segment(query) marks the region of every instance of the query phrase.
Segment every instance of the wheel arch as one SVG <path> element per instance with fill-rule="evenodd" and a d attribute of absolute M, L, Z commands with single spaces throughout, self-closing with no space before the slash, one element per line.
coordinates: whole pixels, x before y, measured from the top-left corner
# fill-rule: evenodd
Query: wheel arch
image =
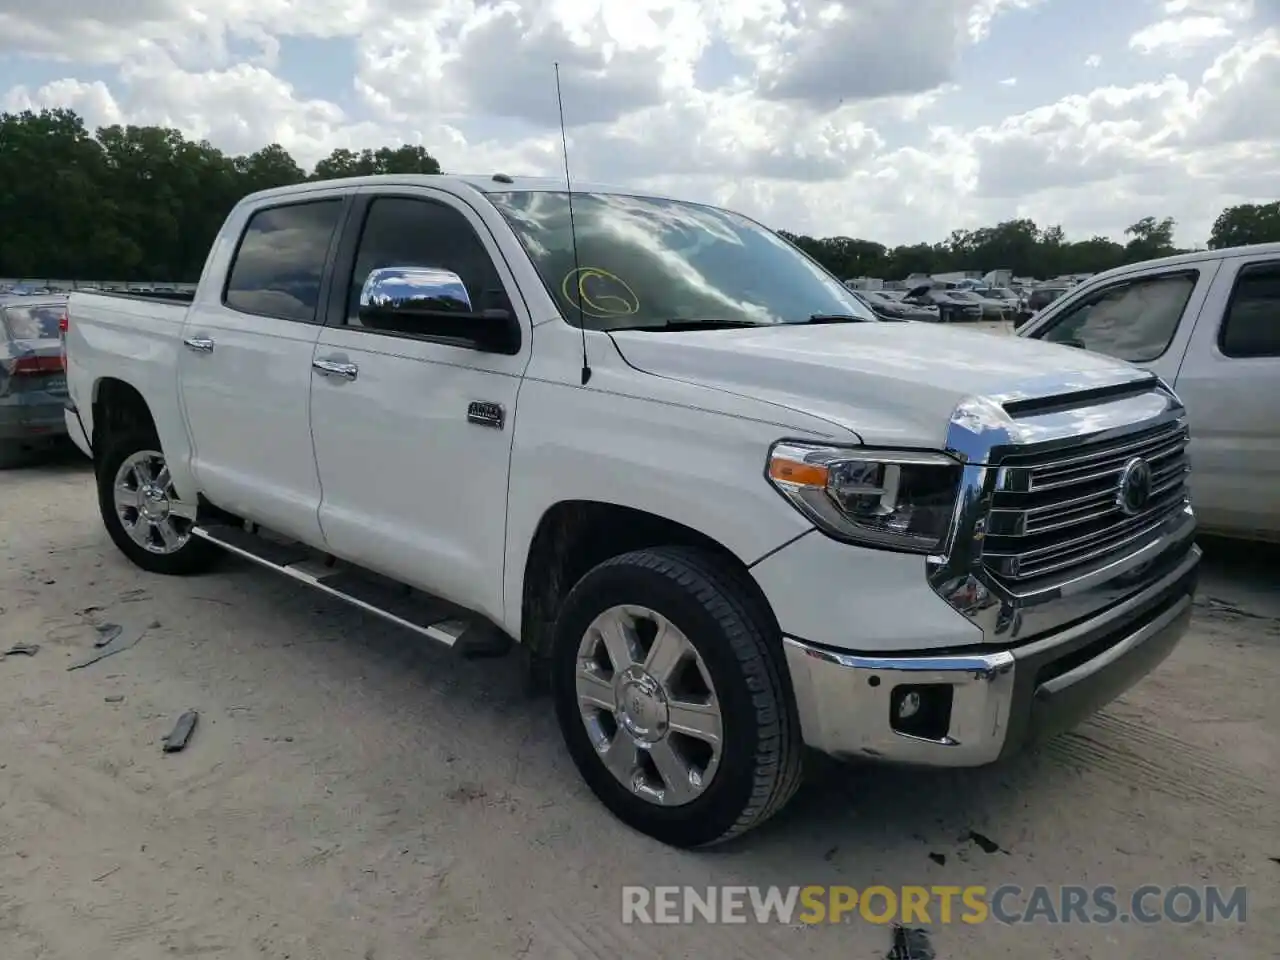
<path fill-rule="evenodd" d="M 716 539 L 685 524 L 641 509 L 606 502 L 589 500 L 561 500 L 546 509 L 539 520 L 525 558 L 520 609 L 519 638 L 535 656 L 546 652 L 558 610 L 574 585 L 591 569 L 607 560 L 635 550 L 664 546 L 692 547 L 722 560 L 726 570 L 739 582 L 777 636 L 779 630 L 771 606 L 742 559 Z"/>
<path fill-rule="evenodd" d="M 91 430 L 91 445 L 96 457 L 111 438 L 127 431 L 146 429 L 158 434 L 155 418 L 148 403 L 140 391 L 133 385 L 119 378 L 107 376 L 94 381 L 91 396 L 92 417 Z"/>

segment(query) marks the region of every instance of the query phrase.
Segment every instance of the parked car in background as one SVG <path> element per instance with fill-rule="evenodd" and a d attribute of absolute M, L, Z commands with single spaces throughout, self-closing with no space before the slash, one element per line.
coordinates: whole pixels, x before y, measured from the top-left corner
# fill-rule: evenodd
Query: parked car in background
<path fill-rule="evenodd" d="M 939 314 L 936 307 L 908 303 L 882 295 L 881 291 L 851 291 L 857 297 L 881 319 L 895 321 L 910 320 L 924 322 L 938 322 Z"/>
<path fill-rule="evenodd" d="M 1015 328 L 1019 328 L 1031 319 L 1040 311 L 1071 290 L 1073 287 L 1064 286 L 1042 286 L 1034 288 L 1028 295 L 1024 305 L 1015 318 Z"/>
<path fill-rule="evenodd" d="M 31 448 L 42 447 L 65 435 L 64 404 L 67 395 L 65 371 L 61 349 L 60 324 L 67 311 L 65 298 L 40 300 L 27 296 L 7 296 L 0 299 L 0 465 L 10 464 Z"/>
<path fill-rule="evenodd" d="M 1018 332 L 1020 336 L 1079 347 L 1147 367 L 1170 384 L 1186 406 L 1191 429 L 1188 459 L 1194 468 L 1191 493 L 1202 530 L 1236 538 L 1280 541 L 1280 243 L 1205 251 L 1127 266 L 1097 276 L 1073 289 Z M 1181 482 L 1180 441 L 1147 457 L 1149 494 L 1154 498 Z"/>
<path fill-rule="evenodd" d="M 228 213 L 191 300 L 73 293 L 66 336 L 72 439 L 94 459 L 102 524 L 136 566 L 160 574 L 195 574 L 229 551 L 467 656 L 495 656 L 520 643 L 533 676 L 547 675 L 566 748 L 591 791 L 624 822 L 667 843 L 696 847 L 742 834 L 780 810 L 799 786 L 805 745 L 839 757 L 941 766 L 986 765 L 1081 719 L 1135 683 L 1174 649 L 1190 620 L 1198 559 L 1192 511 L 1175 493 L 1133 514 L 1077 515 L 1080 478 L 1127 492 L 1124 464 L 1133 445 L 1174 443 L 1184 430 L 1179 402 L 1151 373 L 1103 356 L 1017 338 L 878 321 L 839 281 L 772 232 L 728 210 L 602 187 L 522 178 L 395 175 L 304 183 L 247 196 Z"/>
<path fill-rule="evenodd" d="M 933 306 L 938 312 L 938 321 L 945 323 L 982 320 L 983 312 L 981 305 L 957 296 L 963 291 L 949 290 L 927 284 L 923 284 L 909 290 L 903 302 L 926 307 Z"/>
<path fill-rule="evenodd" d="M 1012 289 L 1005 287 L 976 287 L 973 292 L 988 299 L 1000 301 L 1015 316 L 1024 306 L 1024 297 Z"/>
<path fill-rule="evenodd" d="M 993 321 L 1012 320 L 1016 311 L 1011 305 L 1000 299 L 995 299 L 981 295 L 972 289 L 960 289 L 949 291 L 957 300 L 975 303 L 979 306 L 982 319 Z"/>

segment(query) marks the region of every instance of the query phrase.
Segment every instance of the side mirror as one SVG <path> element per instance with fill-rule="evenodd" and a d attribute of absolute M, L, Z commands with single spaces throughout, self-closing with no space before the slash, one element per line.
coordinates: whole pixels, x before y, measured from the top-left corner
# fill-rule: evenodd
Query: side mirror
<path fill-rule="evenodd" d="M 509 309 L 493 309 L 475 310 L 465 285 L 457 274 L 440 268 L 418 267 L 386 267 L 372 270 L 361 289 L 358 314 L 361 325 L 372 329 L 453 342 L 460 346 L 487 352 L 511 355 L 518 353 L 521 343 L 520 325 Z"/>

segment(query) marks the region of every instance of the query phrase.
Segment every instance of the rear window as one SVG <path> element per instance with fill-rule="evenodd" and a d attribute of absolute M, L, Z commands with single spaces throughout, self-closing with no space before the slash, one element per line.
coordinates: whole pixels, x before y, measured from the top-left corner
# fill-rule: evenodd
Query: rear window
<path fill-rule="evenodd" d="M 62 305 L 10 306 L 3 311 L 4 325 L 7 330 L 9 339 L 18 340 L 57 340 L 60 334 L 59 325 L 65 309 Z"/>
<path fill-rule="evenodd" d="M 1280 261 L 1249 265 L 1240 273 L 1220 334 L 1220 349 L 1224 355 L 1233 358 L 1280 357 Z"/>
<path fill-rule="evenodd" d="M 262 209 L 252 215 L 246 227 L 230 271 L 224 298 L 225 305 L 242 313 L 307 322 L 315 321 L 320 296 L 321 280 L 327 260 L 329 246 L 343 209 L 343 200 L 334 198 Z"/>

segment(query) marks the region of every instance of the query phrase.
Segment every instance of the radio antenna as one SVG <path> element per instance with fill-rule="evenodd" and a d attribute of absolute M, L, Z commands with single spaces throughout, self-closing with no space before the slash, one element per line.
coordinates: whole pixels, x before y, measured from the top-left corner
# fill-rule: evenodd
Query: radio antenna
<path fill-rule="evenodd" d="M 564 164 L 571 242 L 574 264 L 574 288 L 577 294 L 576 299 L 582 348 L 581 384 L 585 385 L 590 381 L 592 371 L 589 365 L 585 332 L 585 313 L 583 304 L 582 275 L 577 242 L 569 159 L 559 69 L 559 65 L 556 61 L 554 65 L 556 90 Z"/>

